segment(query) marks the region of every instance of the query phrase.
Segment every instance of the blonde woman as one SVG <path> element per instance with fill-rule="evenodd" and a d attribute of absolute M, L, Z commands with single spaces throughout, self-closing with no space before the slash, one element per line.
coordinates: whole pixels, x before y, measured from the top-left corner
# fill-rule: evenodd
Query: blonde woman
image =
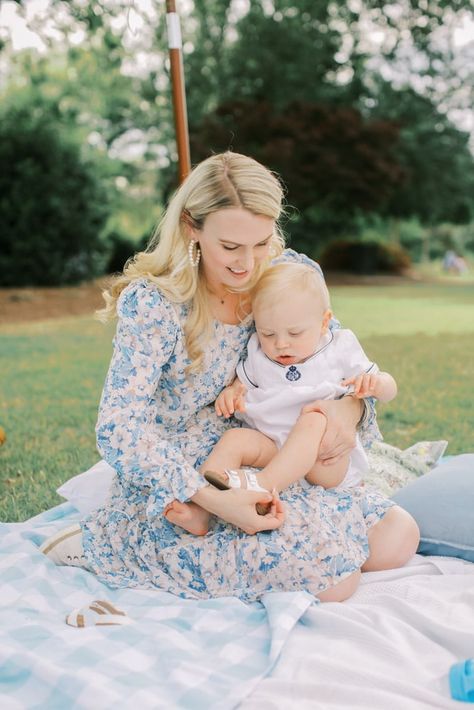
<path fill-rule="evenodd" d="M 222 389 L 233 381 L 235 371 L 252 331 L 248 291 L 275 256 L 299 262 L 307 259 L 285 250 L 278 223 L 282 207 L 282 188 L 276 177 L 258 162 L 240 154 L 224 153 L 200 162 L 176 192 L 148 250 L 132 259 L 106 295 L 105 316 L 118 315 L 113 354 L 101 401 L 97 426 L 97 449 L 117 473 L 106 504 L 72 528 L 46 540 L 41 549 L 57 564 L 83 564 L 110 586 L 150 586 L 191 598 L 234 595 L 253 601 L 268 591 L 306 589 L 323 599 L 340 600 L 350 595 L 357 585 L 360 567 L 368 555 L 367 528 L 381 520 L 390 504 L 381 498 L 366 504 L 343 493 L 301 485 L 285 494 L 285 505 L 273 494 L 240 490 L 220 491 L 207 484 L 198 470 L 226 429 L 239 423 L 223 421 L 215 414 L 214 401 Z M 361 416 L 361 403 L 349 396 L 340 401 L 314 403 L 327 416 L 327 432 L 321 444 L 321 458 L 332 462 L 354 446 L 356 426 Z M 194 503 L 218 517 L 207 536 L 195 537 L 173 523 L 169 505 L 174 501 Z M 269 514 L 260 517 L 255 510 L 256 502 L 271 502 Z"/>

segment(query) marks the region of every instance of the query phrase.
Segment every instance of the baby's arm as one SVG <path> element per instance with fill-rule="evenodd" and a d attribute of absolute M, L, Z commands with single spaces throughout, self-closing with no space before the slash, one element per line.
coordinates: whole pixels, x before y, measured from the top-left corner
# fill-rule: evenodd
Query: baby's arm
<path fill-rule="evenodd" d="M 244 397 L 246 393 L 246 388 L 236 376 L 232 384 L 223 389 L 215 401 L 215 409 L 218 416 L 224 416 L 224 418 L 228 418 L 237 411 L 241 412 L 245 411 L 245 404 Z"/>
<path fill-rule="evenodd" d="M 380 401 L 385 402 L 391 401 L 397 395 L 397 385 L 395 379 L 387 372 L 380 372 L 376 374 L 364 373 L 345 379 L 340 383 L 344 386 L 353 385 L 353 391 L 351 394 L 357 398 L 362 399 L 368 397 L 374 397 Z"/>

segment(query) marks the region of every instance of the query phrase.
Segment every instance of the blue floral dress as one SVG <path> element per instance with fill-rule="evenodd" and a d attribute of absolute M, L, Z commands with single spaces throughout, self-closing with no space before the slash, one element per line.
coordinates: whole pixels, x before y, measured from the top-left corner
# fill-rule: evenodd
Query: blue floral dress
<path fill-rule="evenodd" d="M 101 401 L 97 429 L 98 450 L 117 473 L 106 504 L 82 521 L 84 548 L 90 566 L 100 579 L 112 587 L 155 587 L 190 599 L 234 595 L 251 602 L 269 591 L 292 591 L 304 589 L 316 594 L 337 583 L 359 568 L 368 556 L 367 529 L 381 518 L 392 503 L 374 493 L 328 490 L 300 481 L 282 493 L 288 517 L 278 530 L 250 535 L 213 517 L 209 534 L 199 538 L 168 522 L 163 515 L 164 507 L 173 500 L 187 501 L 206 483 L 197 470 L 228 426 L 239 426 L 238 422 L 219 419 L 212 404 L 221 390 L 233 380 L 237 364 L 244 353 L 253 326 L 214 323 L 214 335 L 206 350 L 204 367 L 196 374 L 186 374 L 187 358 L 183 328 L 190 304 L 173 304 L 166 299 L 155 285 L 144 279 L 132 282 L 122 293 L 118 302 L 118 321 L 114 350 Z M 284 260 L 307 260 L 288 249 Z"/>

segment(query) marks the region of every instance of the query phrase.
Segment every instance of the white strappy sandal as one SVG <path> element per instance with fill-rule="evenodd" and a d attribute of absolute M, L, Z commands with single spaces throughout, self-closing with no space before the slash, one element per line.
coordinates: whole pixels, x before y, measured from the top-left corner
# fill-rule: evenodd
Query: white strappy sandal
<path fill-rule="evenodd" d="M 247 490 L 269 493 L 269 491 L 259 485 L 256 475 L 250 469 L 241 469 L 241 472 L 231 469 L 225 469 L 224 473 L 209 471 L 205 471 L 204 476 L 205 480 L 212 485 L 220 490 L 227 490 L 241 488 Z M 261 503 L 256 503 L 256 509 L 259 515 L 266 515 L 269 511 L 269 504 Z M 245 485 L 242 485 L 241 474 L 243 474 Z"/>
<path fill-rule="evenodd" d="M 57 565 L 63 565 L 87 568 L 87 561 L 83 553 L 82 540 L 82 529 L 78 523 L 60 530 L 44 541 L 38 550 L 42 553 Z"/>
<path fill-rule="evenodd" d="M 103 600 L 95 600 L 89 604 L 75 610 L 66 616 L 66 624 L 77 628 L 81 628 L 91 626 L 121 626 L 130 624 L 131 620 L 126 613 L 116 607 L 110 602 Z"/>

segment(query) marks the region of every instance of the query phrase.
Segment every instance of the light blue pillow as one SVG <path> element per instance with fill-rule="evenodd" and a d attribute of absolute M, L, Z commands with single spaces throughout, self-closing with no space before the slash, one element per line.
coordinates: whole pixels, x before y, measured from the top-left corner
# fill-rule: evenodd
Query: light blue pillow
<path fill-rule="evenodd" d="M 434 469 L 398 491 L 393 496 L 394 501 L 413 515 L 420 528 L 421 538 L 418 550 L 420 554 L 451 556 L 474 562 L 474 454 L 462 454 L 448 459 Z"/>

